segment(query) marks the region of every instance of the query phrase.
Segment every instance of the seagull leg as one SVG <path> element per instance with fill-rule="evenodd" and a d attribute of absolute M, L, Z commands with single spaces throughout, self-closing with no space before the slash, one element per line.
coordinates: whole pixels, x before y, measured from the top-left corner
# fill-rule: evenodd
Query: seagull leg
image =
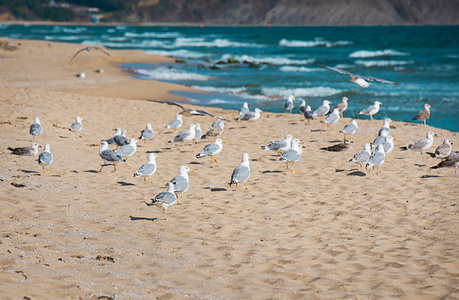
<path fill-rule="evenodd" d="M 217 159 L 211 155 L 211 160 L 212 162 L 215 161 L 215 163 L 218 163 Z"/>
<path fill-rule="evenodd" d="M 238 183 L 235 183 L 236 187 L 236 191 L 238 191 Z"/>
<path fill-rule="evenodd" d="M 48 173 L 48 175 L 50 175 L 49 166 L 47 166 L 46 169 Z"/>
<path fill-rule="evenodd" d="M 371 120 L 374 120 L 371 114 L 370 116 Z"/>
<path fill-rule="evenodd" d="M 146 177 L 142 177 L 144 178 L 144 184 L 146 184 Z"/>
<path fill-rule="evenodd" d="M 286 162 L 286 169 L 288 172 L 288 162 Z"/>
<path fill-rule="evenodd" d="M 101 172 L 105 165 L 105 163 L 104 163 L 101 168 L 97 171 L 96 170 L 97 173 Z"/>
<path fill-rule="evenodd" d="M 149 178 L 149 185 L 151 185 L 151 175 Z"/>
<path fill-rule="evenodd" d="M 246 188 L 246 190 L 250 190 L 249 189 L 244 181 L 244 184 Z"/>
<path fill-rule="evenodd" d="M 333 126 L 333 131 L 335 131 L 335 124 L 331 125 Z"/>
<path fill-rule="evenodd" d="M 131 166 L 129 163 L 129 157 L 126 157 L 126 161 L 127 165 Z"/>
<path fill-rule="evenodd" d="M 296 171 L 294 169 L 294 163 L 292 163 L 292 173 L 296 173 Z"/>
<path fill-rule="evenodd" d="M 44 176 L 46 174 L 45 169 L 44 165 L 43 167 L 42 165 L 43 171 Z"/>
<path fill-rule="evenodd" d="M 113 163 L 114 171 L 113 172 L 117 171 L 116 170 L 116 166 L 114 161 Z"/>

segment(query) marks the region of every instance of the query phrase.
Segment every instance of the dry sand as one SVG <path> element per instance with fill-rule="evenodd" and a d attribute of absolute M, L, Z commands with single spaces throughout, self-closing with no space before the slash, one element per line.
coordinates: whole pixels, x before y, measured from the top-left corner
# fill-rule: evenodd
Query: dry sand
<path fill-rule="evenodd" d="M 262 117 L 253 123 L 235 122 L 236 112 L 210 108 L 204 110 L 229 119 L 222 137 L 226 142 L 214 165 L 208 157 L 199 159 L 194 157 L 211 139 L 200 140 L 199 144 L 180 150 L 180 144 L 168 144 L 174 133 L 164 127 L 179 112 L 179 108 L 138 100 L 146 98 L 179 99 L 168 94 L 169 90 L 190 90 L 176 85 L 131 79 L 112 62 L 164 61 L 168 58 L 148 56 L 135 51 L 112 51 L 112 59 L 94 51 L 80 54 L 72 65 L 67 62 L 81 45 L 28 41 L 10 41 L 20 49 L 13 51 L 0 50 L 0 209 L 1 219 L 0 254 L 0 299 L 71 299 L 180 299 L 187 298 L 210 299 L 385 299 L 389 298 L 420 299 L 458 299 L 459 258 L 458 179 L 454 177 L 454 169 L 429 170 L 439 161 L 411 151 L 399 151 L 398 147 L 423 137 L 429 129 L 437 133 L 432 150 L 447 138 L 459 144 L 458 133 L 419 125 L 396 122 L 396 147 L 378 177 L 372 170 L 362 171 L 348 160 L 376 136 L 383 121 L 359 120 L 359 130 L 350 151 L 335 153 L 318 150 L 342 140 L 342 133 L 321 131 L 327 126 L 316 121 L 307 126 L 300 115 L 262 113 Z M 148 121 L 155 131 L 154 140 L 146 146 L 140 143 L 137 153 L 130 159 L 132 167 L 120 163 L 116 172 L 109 165 L 100 173 L 95 172 L 102 164 L 96 144 L 102 139 L 112 137 L 114 127 L 129 129 L 128 137 L 137 137 Z M 167 221 L 161 210 L 149 203 L 177 173 L 179 166 L 184 164 L 195 170 L 190 175 L 191 187 L 184 197 L 184 204 L 169 207 Z M 34 116 L 39 116 L 44 129 L 39 144 L 49 143 L 55 160 L 50 166 L 51 176 L 43 174 L 36 157 L 22 157 L 9 154 L 6 147 L 28 146 L 33 141 L 28 132 Z M 266 142 L 290 134 L 305 141 L 302 158 L 295 166 L 297 173 L 287 173 L 275 153 L 260 150 Z M 243 151 L 252 156 L 249 190 L 227 187 L 233 168 L 239 164 Z M 159 154 L 158 167 L 151 186 L 144 185 L 142 179 L 132 177 L 135 170 L 145 162 L 150 151 Z M 82 138 L 77 139 L 67 129 L 78 114 L 84 118 Z M 206 129 L 215 120 L 209 117 L 184 117 L 184 127 L 196 122 Z M 339 120 L 337 128 L 341 128 L 351 120 Z M 86 72 L 86 79 L 74 77 L 78 72 Z M 92 72 L 101 67 L 106 71 L 102 75 Z"/>

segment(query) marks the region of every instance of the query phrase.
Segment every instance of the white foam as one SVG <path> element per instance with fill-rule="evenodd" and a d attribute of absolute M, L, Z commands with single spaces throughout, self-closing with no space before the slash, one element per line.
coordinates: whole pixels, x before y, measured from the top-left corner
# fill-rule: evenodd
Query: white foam
<path fill-rule="evenodd" d="M 176 38 L 181 36 L 181 34 L 177 32 L 160 32 L 162 33 L 154 32 L 146 32 L 140 33 L 130 32 L 126 32 L 123 34 L 127 37 L 139 37 L 144 38 L 148 37 L 161 38 Z"/>
<path fill-rule="evenodd" d="M 173 50 L 169 51 L 163 50 L 149 50 L 145 51 L 146 53 L 151 54 L 155 54 L 165 56 L 169 56 L 185 58 L 197 58 L 208 57 L 211 55 L 210 54 L 202 52 L 197 52 L 182 49 L 178 50 Z"/>
<path fill-rule="evenodd" d="M 198 81 L 204 81 L 209 79 L 210 77 L 194 73 L 188 73 L 181 70 L 166 68 L 162 67 L 154 69 L 135 69 L 135 73 L 148 76 L 152 79 L 156 80 L 179 81 L 185 81 L 189 80 Z"/>
<path fill-rule="evenodd" d="M 209 92 L 215 93 L 232 94 L 239 94 L 247 90 L 246 89 L 245 87 L 226 88 L 224 87 L 219 87 L 203 86 L 192 86 L 192 88 L 203 90 Z"/>
<path fill-rule="evenodd" d="M 306 73 L 311 72 L 325 71 L 325 69 L 313 68 L 302 67 L 290 66 L 282 66 L 284 67 L 280 67 L 280 71 L 287 72 L 302 72 Z"/>
<path fill-rule="evenodd" d="M 233 58 L 241 62 L 245 61 L 257 64 L 266 63 L 274 65 L 304 65 L 311 64 L 315 62 L 315 59 L 299 60 L 292 59 L 286 58 L 282 56 L 272 57 L 255 57 L 246 55 L 234 56 L 227 54 L 226 54 L 221 57 L 221 60 L 226 61 L 231 58 Z"/>
<path fill-rule="evenodd" d="M 386 50 L 382 50 L 372 51 L 364 50 L 356 51 L 350 54 L 349 57 L 354 58 L 367 58 L 383 56 L 406 56 L 410 54 L 390 49 L 384 49 Z"/>
<path fill-rule="evenodd" d="M 224 48 L 228 47 L 231 48 L 240 47 L 244 47 L 259 48 L 263 46 L 257 44 L 249 43 L 243 43 L 231 41 L 227 39 L 219 39 L 207 40 L 203 38 L 177 38 L 174 42 L 172 46 L 173 48 L 194 47 L 205 47 L 209 48 L 211 47 Z"/>
<path fill-rule="evenodd" d="M 279 45 L 281 46 L 288 47 L 302 47 L 307 48 L 324 46 L 325 47 L 330 47 L 348 45 L 354 43 L 350 41 L 337 41 L 333 42 L 327 41 L 321 38 L 317 38 L 313 41 L 307 41 L 291 40 L 283 39 L 279 41 Z"/>
<path fill-rule="evenodd" d="M 354 64 L 361 65 L 368 67 L 372 67 L 377 66 L 377 67 L 388 66 L 400 66 L 415 63 L 412 61 L 401 61 L 385 60 L 377 61 L 375 60 L 369 61 L 358 60 L 354 62 L 356 63 Z"/>
<path fill-rule="evenodd" d="M 226 101 L 221 99 L 213 99 L 208 102 L 211 104 L 219 104 L 226 103 Z"/>
<path fill-rule="evenodd" d="M 262 91 L 265 95 L 272 96 L 276 96 L 287 97 L 292 94 L 298 97 L 324 97 L 334 95 L 342 92 L 342 90 L 327 87 L 319 86 L 320 87 L 304 88 L 263 88 Z"/>

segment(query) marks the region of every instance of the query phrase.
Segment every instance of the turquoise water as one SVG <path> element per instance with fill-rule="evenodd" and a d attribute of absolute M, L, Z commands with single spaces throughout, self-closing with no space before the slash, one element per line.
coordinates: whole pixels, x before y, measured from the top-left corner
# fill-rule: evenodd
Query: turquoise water
<path fill-rule="evenodd" d="M 48 26 L 0 25 L 0 36 L 18 39 L 34 39 L 78 43 L 88 45 L 103 45 L 110 49 L 141 49 L 149 53 L 181 58 L 185 63 L 166 65 L 139 65 L 127 64 L 122 66 L 133 72 L 133 76 L 146 80 L 159 80 L 183 84 L 210 92 L 209 95 L 182 93 L 194 104 L 238 110 L 242 102 L 248 102 L 251 108 L 258 107 L 265 111 L 283 112 L 283 102 L 289 94 L 294 94 L 299 99 L 303 99 L 315 110 L 325 98 L 337 104 L 344 95 L 350 99 L 346 117 L 369 118 L 357 115 L 359 111 L 377 100 L 382 102 L 383 106 L 375 118 L 380 119 L 387 117 L 399 121 L 418 122 L 411 120 L 426 102 L 432 106 L 429 125 L 459 132 L 459 26 L 385 27 L 166 27 L 110 26 Z M 346 81 L 350 77 L 322 68 L 318 63 L 336 67 L 358 74 L 378 77 L 397 82 L 401 85 L 374 83 L 363 91 L 355 84 Z M 237 63 L 218 64 L 231 58 Z"/>

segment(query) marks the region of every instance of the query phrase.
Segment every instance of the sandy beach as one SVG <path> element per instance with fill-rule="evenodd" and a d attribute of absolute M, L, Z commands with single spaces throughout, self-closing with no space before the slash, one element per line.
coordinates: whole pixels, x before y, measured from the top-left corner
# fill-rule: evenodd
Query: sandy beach
<path fill-rule="evenodd" d="M 319 149 L 341 142 L 344 134 L 338 132 L 352 120 L 343 117 L 336 126 L 336 131 L 325 131 L 326 125 L 316 120 L 307 126 L 303 116 L 263 112 L 259 121 L 236 123 L 237 111 L 197 107 L 227 120 L 222 137 L 225 143 L 216 163 L 195 156 L 214 138 L 201 139 L 197 145 L 181 148 L 181 143 L 169 143 L 175 132 L 164 127 L 181 111 L 178 107 L 149 102 L 143 99 L 182 100 L 168 91 L 194 89 L 169 83 L 136 80 L 119 68 L 118 62 L 159 63 L 174 60 L 137 51 L 109 51 L 110 57 L 99 51 L 82 52 L 69 64 L 72 57 L 83 45 L 22 40 L 8 40 L 12 50 L 0 49 L 0 208 L 1 219 L 0 254 L 0 299 L 278 299 L 459 299 L 459 224 L 458 211 L 459 179 L 454 177 L 454 168 L 429 169 L 439 163 L 438 159 L 421 157 L 419 152 L 398 149 L 424 137 L 429 130 L 437 133 L 430 153 L 447 138 L 454 143 L 452 148 L 458 151 L 459 133 L 421 125 L 394 121 L 395 148 L 378 176 L 372 169 L 360 170 L 358 165 L 347 162 L 368 143 L 374 141 L 383 120 L 358 120 L 359 127 L 349 152 L 328 152 Z M 131 166 L 120 162 L 115 173 L 110 165 L 97 173 L 103 163 L 99 155 L 99 141 L 112 137 L 115 126 L 129 131 L 127 137 L 138 138 L 147 123 L 153 124 L 154 138 L 147 146 L 139 142 L 137 151 L 130 159 Z M 184 195 L 184 204 L 171 206 L 166 217 L 151 201 L 177 173 L 180 165 L 190 166 L 190 188 Z M 19 156 L 8 153 L 7 147 L 26 147 L 32 143 L 29 127 L 38 115 L 44 129 L 38 144 L 49 143 L 55 160 L 49 167 L 51 175 L 44 174 L 36 156 Z M 275 152 L 261 150 L 261 145 L 289 134 L 304 141 L 303 152 L 294 173 L 288 171 Z M 248 190 L 228 186 L 233 169 L 238 165 L 244 152 L 251 155 L 251 176 L 247 182 Z M 132 175 L 147 159 L 148 153 L 157 153 L 157 169 L 150 186 Z M 184 117 L 183 129 L 198 121 L 204 131 L 215 121 L 214 117 Z M 81 139 L 68 130 L 78 115 L 84 119 Z M 86 78 L 75 77 L 85 71 Z M 340 99 L 331 99 L 335 105 Z"/>

